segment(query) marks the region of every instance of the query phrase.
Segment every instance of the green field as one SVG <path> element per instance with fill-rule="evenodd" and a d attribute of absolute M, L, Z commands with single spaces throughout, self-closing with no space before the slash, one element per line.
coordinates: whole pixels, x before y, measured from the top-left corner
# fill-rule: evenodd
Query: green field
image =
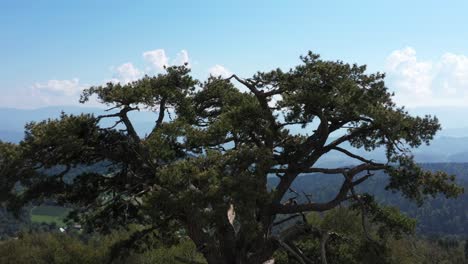
<path fill-rule="evenodd" d="M 67 215 L 70 210 L 70 209 L 58 206 L 52 206 L 44 205 L 42 206 L 37 206 L 31 209 L 31 220 L 32 222 L 41 223 L 47 223 L 49 224 L 54 223 L 60 226 L 64 226 L 64 219 Z"/>

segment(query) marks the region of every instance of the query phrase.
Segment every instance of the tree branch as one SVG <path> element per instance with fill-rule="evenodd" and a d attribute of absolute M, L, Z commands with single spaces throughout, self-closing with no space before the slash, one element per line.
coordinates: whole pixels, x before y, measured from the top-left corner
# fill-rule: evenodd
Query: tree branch
<path fill-rule="evenodd" d="M 323 147 L 327 150 L 330 150 L 344 142 L 348 141 L 361 134 L 371 129 L 372 128 L 366 127 L 358 127 L 353 131 L 348 134 L 342 136 L 330 143 L 327 146 Z"/>
<path fill-rule="evenodd" d="M 164 119 L 166 109 L 166 105 L 167 97 L 163 97 L 160 102 L 159 107 L 159 111 L 157 120 L 155 121 L 155 125 L 150 133 L 147 137 L 148 138 L 150 138 L 153 134 L 161 125 Z"/>
<path fill-rule="evenodd" d="M 120 115 L 121 118 L 127 129 L 127 131 L 130 137 L 137 143 L 141 142 L 140 141 L 140 139 L 127 115 L 128 112 L 132 110 L 136 110 L 136 108 L 125 107 L 125 108 L 121 110 Z"/>
<path fill-rule="evenodd" d="M 288 168 L 283 169 L 277 168 L 273 168 L 268 171 L 271 173 L 282 173 L 291 172 L 293 171 L 299 174 L 310 173 L 315 173 L 334 174 L 340 174 L 346 172 L 347 168 L 330 168 L 332 169 L 326 168 L 309 168 L 294 170 L 288 170 Z"/>
<path fill-rule="evenodd" d="M 255 96 L 261 107 L 268 116 L 266 117 L 269 121 L 270 125 L 270 129 L 272 130 L 273 134 L 277 134 L 277 131 L 279 127 L 273 114 L 269 106 L 268 107 L 268 102 L 267 98 L 270 94 L 269 93 L 265 93 L 262 91 L 258 90 L 256 86 L 250 82 L 246 80 L 240 78 L 236 75 L 234 74 L 225 80 L 229 80 L 233 78 L 242 84 L 250 90 Z M 273 144 L 274 140 L 271 136 L 265 139 L 267 147 L 273 148 Z"/>
<path fill-rule="evenodd" d="M 354 154 L 347 150 L 343 148 L 337 146 L 335 147 L 330 148 L 337 151 L 338 151 L 345 154 L 346 155 L 350 157 L 361 161 L 367 163 L 373 164 L 374 162 L 371 160 L 366 159 L 358 155 Z"/>
<path fill-rule="evenodd" d="M 279 221 L 272 224 L 274 225 L 271 226 L 276 226 L 286 222 L 295 218 L 303 216 L 300 214 L 295 214 L 291 216 L 290 216 Z"/>

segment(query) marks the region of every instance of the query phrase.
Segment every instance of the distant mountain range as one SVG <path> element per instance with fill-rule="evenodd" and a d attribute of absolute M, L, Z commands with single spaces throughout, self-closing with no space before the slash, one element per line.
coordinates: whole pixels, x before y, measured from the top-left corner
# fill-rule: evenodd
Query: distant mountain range
<path fill-rule="evenodd" d="M 100 108 L 71 106 L 56 106 L 52 107 L 48 107 L 36 109 L 26 109 L 4 108 L 0 108 L 0 140 L 18 143 L 23 137 L 25 124 L 32 121 L 39 121 L 51 118 L 58 118 L 62 111 L 69 114 L 92 113 L 96 115 L 105 114 L 105 109 Z M 142 135 L 149 132 L 153 126 L 156 119 L 157 118 L 156 113 L 146 111 L 142 111 L 139 113 L 135 113 L 131 112 L 129 115 L 133 122 L 138 132 Z M 110 120 L 109 125 L 114 124 Z"/>
<path fill-rule="evenodd" d="M 89 113 L 93 113 L 97 115 L 105 113 L 104 109 L 100 108 L 96 108 L 72 106 L 56 106 L 31 110 L 8 108 L 0 108 L 0 141 L 18 142 L 23 138 L 24 132 L 24 125 L 31 121 L 38 121 L 50 118 L 57 118 L 62 111 L 70 114 Z M 468 162 L 468 128 L 461 125 L 460 128 L 443 129 L 432 142 L 430 146 L 423 146 L 413 151 L 418 162 Z M 130 116 L 137 130 L 142 136 L 150 131 L 153 126 L 156 119 L 156 113 L 145 111 L 138 113 L 131 113 Z M 338 153 L 329 153 L 326 158 L 320 161 L 321 165 L 330 165 L 341 164 L 350 162 L 349 158 Z M 371 153 L 366 153 L 366 156 L 376 160 L 384 160 L 384 152 L 381 148 Z M 364 150 L 352 150 L 359 154 L 364 154 Z M 345 148 L 352 149 L 351 147 L 344 145 Z"/>

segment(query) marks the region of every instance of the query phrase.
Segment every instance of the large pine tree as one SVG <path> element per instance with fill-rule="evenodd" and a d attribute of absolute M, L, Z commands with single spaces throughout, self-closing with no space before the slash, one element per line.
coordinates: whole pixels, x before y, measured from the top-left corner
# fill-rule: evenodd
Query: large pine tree
<path fill-rule="evenodd" d="M 392 228 L 405 227 L 405 221 L 395 221 L 379 213 L 379 208 L 370 195 L 357 193 L 355 187 L 370 178 L 375 170 L 385 170 L 389 176 L 388 190 L 400 192 L 408 198 L 421 203 L 425 197 L 441 193 L 451 198 L 461 192 L 450 175 L 424 171 L 414 162 L 409 149 L 424 144 L 428 144 L 440 127 L 435 116 L 415 117 L 395 105 L 384 83 L 384 73 L 367 74 L 365 66 L 351 65 L 338 61 L 323 61 L 314 53 L 301 57 L 301 64 L 286 72 L 279 69 L 268 72 L 259 72 L 247 80 L 234 75 L 229 78 L 211 77 L 203 83 L 193 79 L 185 66 L 167 68 L 166 73 L 125 84 L 110 84 L 86 89 L 82 95 L 81 103 L 95 97 L 109 108 L 108 115 L 63 115 L 59 118 L 27 124 L 25 139 L 18 145 L 0 143 L 0 180 L 3 198 L 12 208 L 45 198 L 54 198 L 57 202 L 77 209 L 69 216 L 94 231 L 103 231 L 136 223 L 142 228 L 132 238 L 136 241 L 155 234 L 168 243 L 175 242 L 181 237 L 188 236 L 209 263 L 261 263 L 268 260 L 279 247 L 283 247 L 303 264 L 310 260 L 294 247 L 294 240 L 304 234 L 313 233 L 315 229 L 305 222 L 298 223 L 281 232 L 271 232 L 280 221 L 302 216 L 304 212 L 329 210 L 345 202 L 362 209 L 363 214 L 378 220 Z M 316 202 L 306 197 L 299 202 L 285 199 L 295 178 L 316 172 L 343 175 L 342 183 L 335 197 L 325 202 Z M 128 113 L 149 109 L 155 113 L 155 123 L 151 133 L 143 136 L 137 133 Z M 386 149 L 386 162 L 370 160 L 342 147 L 344 143 L 370 151 L 380 148 Z M 339 152 L 355 161 L 336 167 L 317 167 L 317 162 L 331 152 Z M 105 170 L 92 171 L 83 170 L 72 177 L 70 173 L 74 167 L 105 166 Z M 271 189 L 267 184 L 268 177 L 279 177 L 279 183 Z M 292 133 L 291 128 L 301 126 L 303 133 Z M 107 118 L 116 123 L 109 127 L 103 126 Z"/>

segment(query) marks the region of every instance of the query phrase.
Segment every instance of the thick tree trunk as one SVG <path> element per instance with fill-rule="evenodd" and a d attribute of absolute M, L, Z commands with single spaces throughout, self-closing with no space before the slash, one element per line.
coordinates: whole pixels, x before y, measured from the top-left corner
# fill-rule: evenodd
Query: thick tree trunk
<path fill-rule="evenodd" d="M 247 260 L 247 256 L 243 255 L 230 255 L 228 256 L 219 254 L 219 252 L 207 252 L 203 255 L 208 263 L 209 264 L 248 264 Z"/>
<path fill-rule="evenodd" d="M 250 258 L 245 254 L 240 254 L 236 255 L 232 258 L 224 256 L 207 253 L 208 254 L 204 254 L 205 259 L 207 260 L 208 264 L 261 264 L 271 259 L 271 257 L 266 257 L 262 254 L 261 256 Z"/>
<path fill-rule="evenodd" d="M 258 251 L 254 252 L 250 252 L 245 248 L 233 248 L 227 249 L 211 248 L 205 251 L 201 250 L 208 264 L 261 264 L 271 259 L 274 251 L 273 244 L 269 240 L 263 245 L 259 245 Z"/>
<path fill-rule="evenodd" d="M 235 217 L 235 209 L 231 206 L 226 208 L 216 208 L 220 211 L 227 211 L 226 217 L 218 217 L 213 229 L 214 233 L 205 232 L 199 224 L 196 217 L 196 212 L 192 211 L 188 215 L 190 221 L 187 221 L 187 227 L 188 235 L 195 244 L 199 252 L 203 254 L 208 264 L 261 264 L 270 259 L 277 245 L 273 240 L 266 238 L 269 231 L 265 230 L 255 238 L 250 237 L 253 234 L 244 234 L 242 231 L 236 230 L 234 221 Z M 264 226 L 270 226 L 269 219 L 265 220 Z"/>

